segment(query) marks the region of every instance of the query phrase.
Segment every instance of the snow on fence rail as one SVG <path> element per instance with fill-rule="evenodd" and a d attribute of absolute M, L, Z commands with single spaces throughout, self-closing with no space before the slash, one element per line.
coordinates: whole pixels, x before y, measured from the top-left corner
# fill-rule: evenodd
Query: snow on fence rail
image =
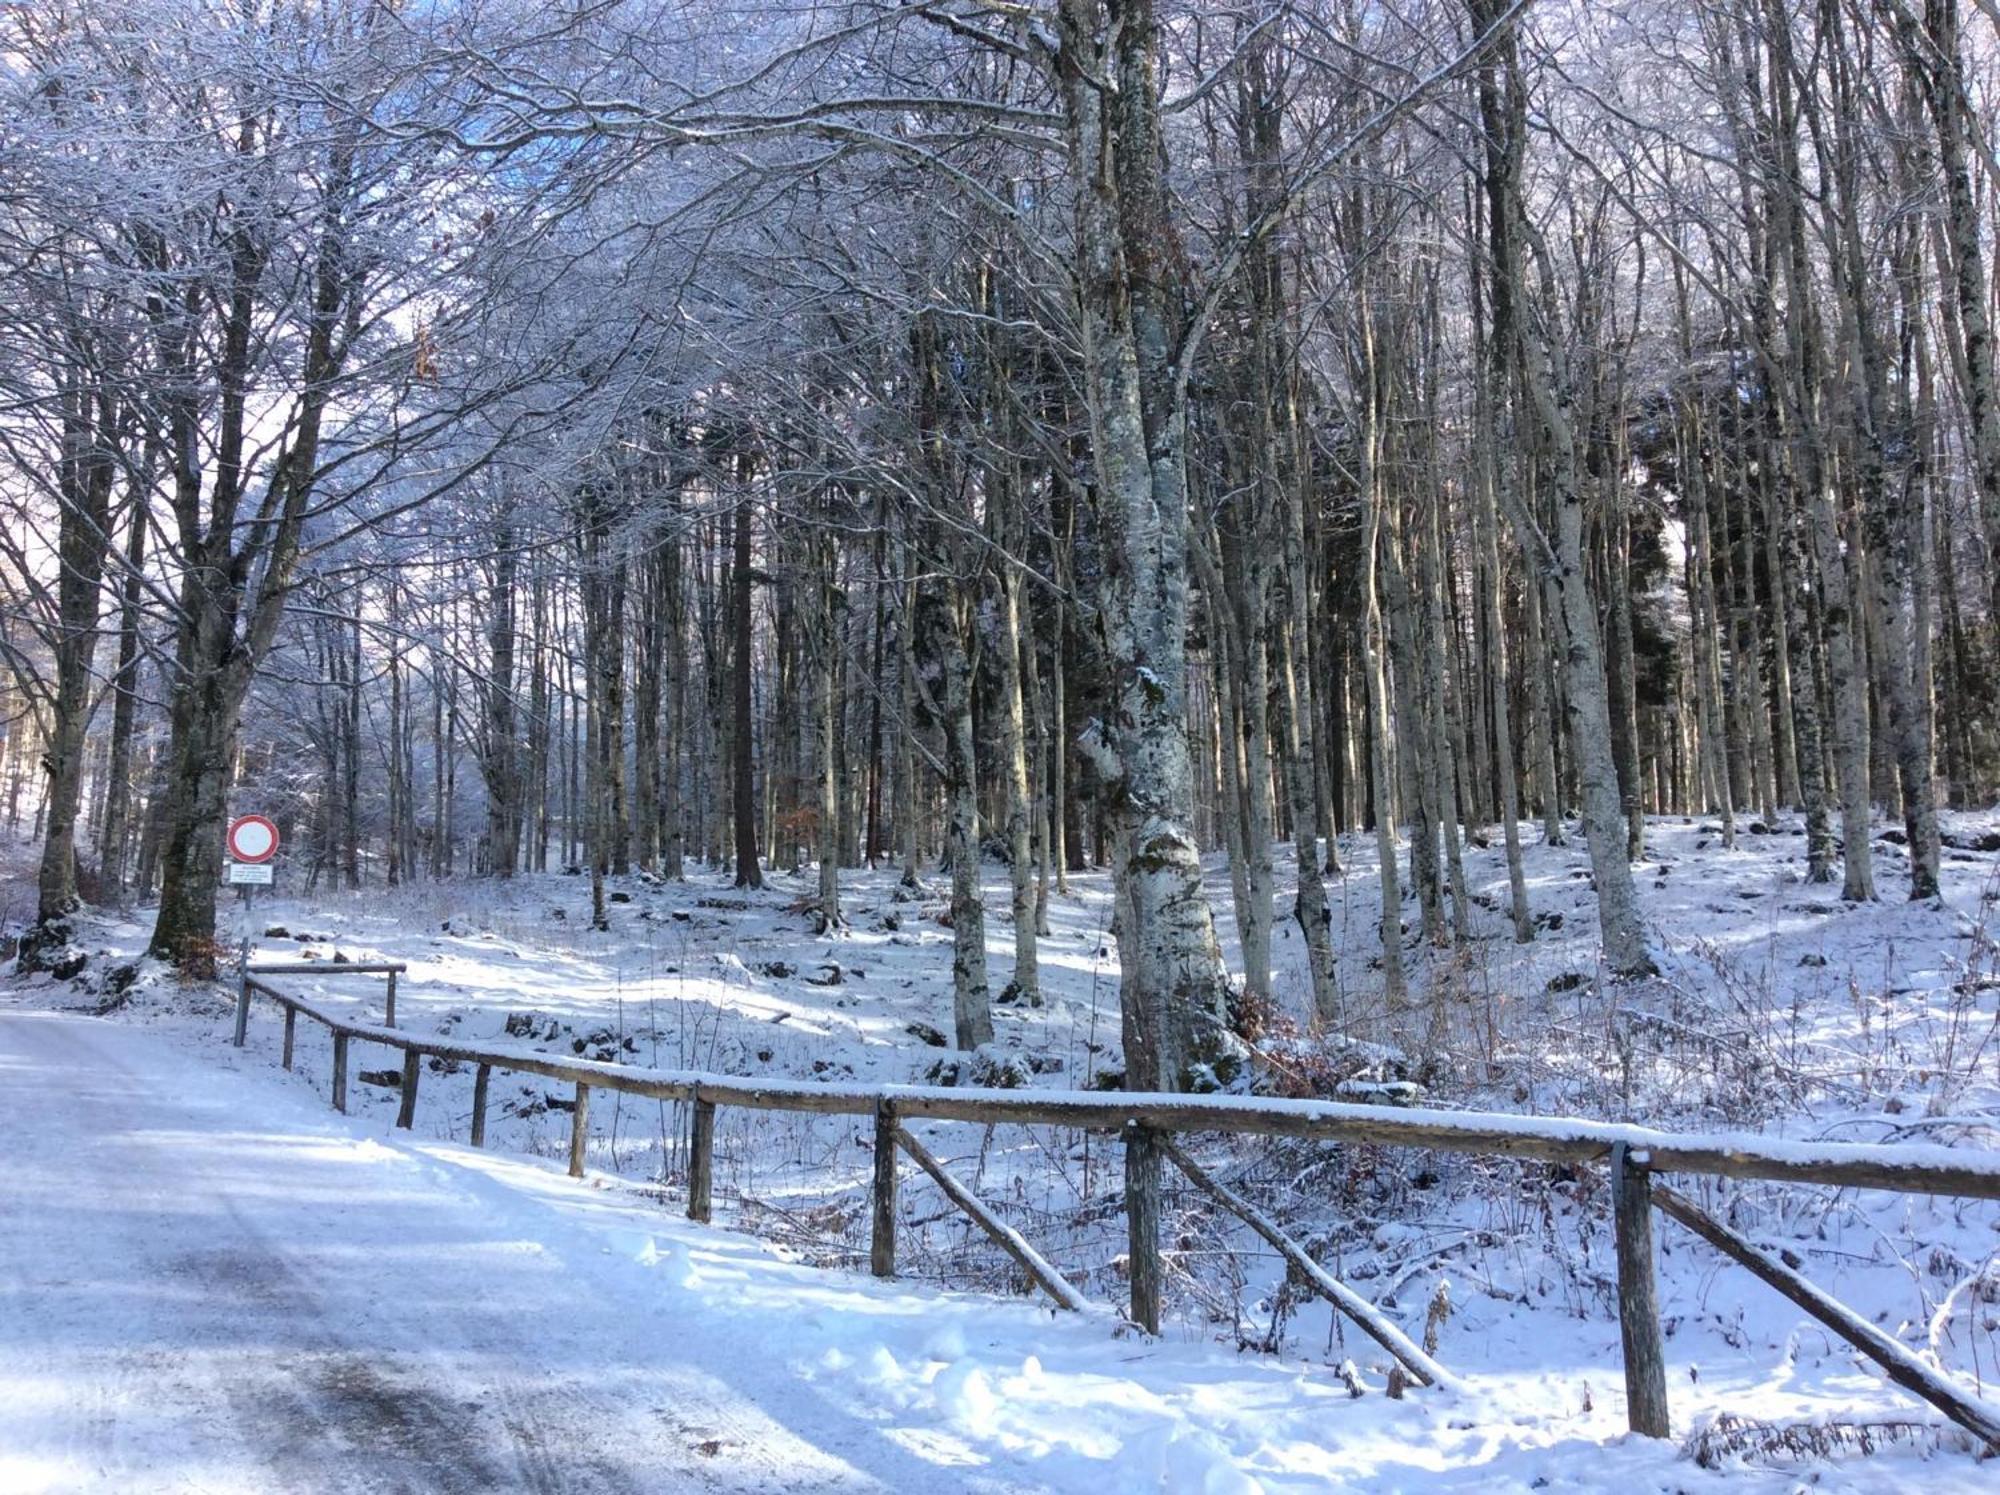
<path fill-rule="evenodd" d="M 871 1269 L 877 1277 L 895 1276 L 897 1152 L 910 1156 L 1063 1309 L 1080 1309 L 1086 1301 L 1038 1252 L 955 1179 L 902 1126 L 910 1118 L 1118 1131 L 1125 1141 L 1132 1323 L 1155 1334 L 1161 1321 L 1160 1196 L 1161 1156 L 1274 1245 L 1324 1297 L 1380 1343 L 1417 1385 L 1449 1387 L 1454 1379 L 1374 1306 L 1329 1275 L 1259 1210 L 1202 1171 L 1170 1139 L 1177 1132 L 1220 1132 L 1398 1146 L 1609 1167 L 1612 1188 L 1622 1345 L 1630 1427 L 1652 1437 L 1669 1435 L 1665 1372 L 1652 1249 L 1652 1214 L 1655 1207 L 1740 1262 L 1883 1367 L 1889 1377 L 2000 1453 L 2000 1412 L 1790 1270 L 1770 1271 L 1768 1260 L 1651 1174 L 1682 1173 L 2000 1200 L 2000 1151 L 1922 1144 L 1797 1143 L 1738 1133 L 1672 1133 L 1616 1123 L 1306 1100 L 1148 1092 L 1063 1093 L 768 1080 L 621 1065 L 394 1029 L 394 985 L 404 963 L 252 966 L 242 972 L 233 1042 L 244 1044 L 253 992 L 284 1008 L 283 1067 L 292 1068 L 298 1016 L 323 1024 L 333 1036 L 332 1103 L 345 1113 L 350 1042 L 374 1043 L 403 1053 L 398 1127 L 412 1127 L 424 1056 L 475 1065 L 470 1141 L 483 1148 L 491 1072 L 496 1068 L 570 1082 L 574 1087 L 568 1171 L 582 1177 L 592 1089 L 688 1103 L 692 1109 L 687 1216 L 710 1222 L 714 1126 L 717 1107 L 873 1117 L 876 1143 L 871 1195 Z M 314 975 L 387 974 L 387 1027 L 349 1021 L 278 989 L 263 977 L 309 971 Z"/>

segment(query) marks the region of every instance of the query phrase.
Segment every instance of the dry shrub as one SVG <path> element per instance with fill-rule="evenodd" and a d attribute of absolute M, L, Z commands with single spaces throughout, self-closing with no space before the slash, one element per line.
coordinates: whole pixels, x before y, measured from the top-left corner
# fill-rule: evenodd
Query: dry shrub
<path fill-rule="evenodd" d="M 184 986 L 216 980 L 220 972 L 233 957 L 231 947 L 220 940 L 210 937 L 189 939 L 183 943 L 175 965 L 177 978 Z"/>
<path fill-rule="evenodd" d="M 1886 1445 L 1903 1444 L 1930 1453 L 1940 1450 L 1946 1430 L 1934 1424 L 1900 1419 L 1858 1422 L 1838 1421 L 1767 1422 L 1723 1412 L 1693 1432 L 1682 1452 L 1705 1469 L 1717 1469 L 1732 1460 L 1751 1460 L 1781 1464 L 1820 1462 L 1844 1455 L 1870 1455 Z"/>

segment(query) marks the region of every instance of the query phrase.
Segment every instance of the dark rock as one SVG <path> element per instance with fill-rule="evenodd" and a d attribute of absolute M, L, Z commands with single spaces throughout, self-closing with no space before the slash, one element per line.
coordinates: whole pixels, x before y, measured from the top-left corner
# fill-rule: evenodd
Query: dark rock
<path fill-rule="evenodd" d="M 1023 1088 L 1031 1081 L 1032 1069 L 1020 1056 L 996 1054 L 983 1050 L 973 1055 L 970 1072 L 972 1084 L 983 1088 L 1012 1089 Z"/>
<path fill-rule="evenodd" d="M 758 970 L 761 974 L 772 979 L 788 979 L 796 975 L 796 967 L 780 959 L 759 964 Z"/>
<path fill-rule="evenodd" d="M 1031 1008 L 1041 1008 L 1044 1004 L 1044 1000 L 1039 990 L 1024 993 L 1018 983 L 1010 980 L 998 995 L 994 999 L 997 1005 L 1010 1006 L 1024 1003 Z"/>
<path fill-rule="evenodd" d="M 1964 851 L 1991 853 L 2000 853 L 2000 830 L 1981 833 L 1958 833 L 1944 832 L 1939 836 L 1943 845 Z"/>
<path fill-rule="evenodd" d="M 919 1021 L 913 1021 L 906 1026 L 906 1032 L 929 1046 L 941 1048 L 949 1047 L 949 1041 L 937 1028 Z"/>
<path fill-rule="evenodd" d="M 289 939 L 293 937 L 291 933 L 285 926 L 273 925 L 265 930 L 262 937 L 268 939 Z"/>
<path fill-rule="evenodd" d="M 75 950 L 70 953 L 56 958 L 48 967 L 50 973 L 58 980 L 72 980 L 81 975 L 88 965 L 88 954 L 81 950 Z"/>
<path fill-rule="evenodd" d="M 68 918 L 55 918 L 30 925 L 19 937 L 15 944 L 19 970 L 23 975 L 45 970 L 61 979 L 71 979 L 58 968 L 74 960 L 78 952 L 73 948 L 74 926 Z"/>
<path fill-rule="evenodd" d="M 607 893 L 608 902 L 616 904 L 630 904 L 633 900 L 633 896 L 629 891 L 618 890 Z"/>
<path fill-rule="evenodd" d="M 358 1072 L 357 1077 L 360 1083 L 380 1088 L 401 1090 L 402 1074 L 399 1069 L 382 1069 L 380 1070 L 363 1070 Z"/>
<path fill-rule="evenodd" d="M 936 1060 L 923 1074 L 924 1083 L 942 1087 L 966 1087 L 997 1089 L 1016 1089 L 1028 1085 L 1031 1075 L 1028 1065 L 1017 1056 L 997 1054 L 983 1049 L 971 1056 L 953 1056 Z"/>
<path fill-rule="evenodd" d="M 1827 958 L 1824 954 L 1816 953 L 1807 953 L 1800 958 L 1798 965 L 1803 968 L 1815 968 L 1827 966 L 1828 962 Z"/>
<path fill-rule="evenodd" d="M 1244 1078 L 1250 1055 L 1250 1048 L 1239 1035 L 1221 1024 L 1202 1024 L 1192 1033 L 1180 1076 L 1181 1088 L 1192 1093 L 1212 1093 L 1233 1089 Z"/>
<path fill-rule="evenodd" d="M 547 1042 L 554 1041 L 562 1031 L 562 1026 L 557 1019 L 531 1012 L 509 1014 L 505 1020 L 504 1031 L 510 1037 L 525 1038 Z"/>
<path fill-rule="evenodd" d="M 841 985 L 844 979 L 842 969 L 837 962 L 826 962 L 816 975 L 806 977 L 808 984 L 818 987 L 833 987 Z"/>
<path fill-rule="evenodd" d="M 1571 971 L 1558 974 L 1546 983 L 1545 990 L 1551 993 L 1562 993 L 1577 990 L 1586 984 L 1588 978 L 1583 973 Z"/>

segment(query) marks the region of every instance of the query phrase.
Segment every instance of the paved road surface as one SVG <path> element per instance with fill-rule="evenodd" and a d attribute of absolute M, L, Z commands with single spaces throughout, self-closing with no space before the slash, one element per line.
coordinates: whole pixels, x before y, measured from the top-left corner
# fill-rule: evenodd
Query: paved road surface
<path fill-rule="evenodd" d="M 369 1139 L 274 1077 L 215 1068 L 143 1030 L 83 1017 L 0 1011 L 0 1490 L 456 1492 L 947 1488 L 952 1481 L 768 1365 L 743 1365 L 662 1297 L 627 1290 L 579 1244 L 567 1250 L 556 1215 L 434 1158 Z"/>

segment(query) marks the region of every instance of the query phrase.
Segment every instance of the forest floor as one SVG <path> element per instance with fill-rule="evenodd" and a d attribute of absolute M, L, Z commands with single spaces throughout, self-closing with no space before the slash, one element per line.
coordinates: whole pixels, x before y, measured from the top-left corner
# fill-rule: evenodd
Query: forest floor
<path fill-rule="evenodd" d="M 867 1131 L 850 1120 L 723 1112 L 715 1177 L 720 1217 L 757 1238 L 677 1222 L 684 1116 L 652 1103 L 595 1106 L 588 1190 L 559 1177 L 568 1123 L 562 1086 L 496 1074 L 488 1154 L 464 1149 L 471 1076 L 426 1083 L 414 1135 L 391 1132 L 397 1095 L 364 1049 L 346 1120 L 325 1111 L 326 1040 L 304 1024 L 296 1073 L 276 1069 L 277 1023 L 260 1009 L 245 1052 L 228 1047 L 228 995 L 146 966 L 123 993 L 106 983 L 147 934 L 144 910 L 89 922 L 93 965 L 78 982 L 11 982 L 0 1009 L 104 1012 L 107 1022 L 47 1017 L 138 1073 L 134 1122 L 104 1094 L 6 1116 L 7 1136 L 28 1136 L 45 1200 L 61 1197 L 67 1132 L 228 1136 L 227 1118 L 305 1191 L 437 1192 L 444 1267 L 395 1246 L 401 1227 L 293 1199 L 281 1234 L 320 1238 L 315 1261 L 284 1263 L 324 1287 L 334 1265 L 380 1287 L 386 1249 L 412 1333 L 492 1273 L 494 1302 L 522 1300 L 508 1252 L 540 1240 L 577 1271 L 560 1285 L 617 1320 L 599 1361 L 605 1447 L 631 1451 L 618 1425 L 664 1376 L 758 1368 L 722 1438 L 763 1448 L 763 1423 L 800 1399 L 820 1421 L 788 1428 L 832 1462 L 798 1489 L 853 1482 L 940 1487 L 1144 1489 L 1690 1489 L 1721 1478 L 1753 1488 L 1982 1488 L 1990 1478 L 1957 1439 L 1794 1309 L 1666 1222 L 1657 1227 L 1676 1445 L 1626 1439 L 1603 1186 L 1591 1170 L 1316 1145 L 1207 1142 L 1201 1155 L 1290 1222 L 1328 1266 L 1419 1334 L 1442 1282 L 1453 1304 L 1437 1353 L 1471 1383 L 1463 1398 L 1387 1399 L 1373 1347 L 1288 1288 L 1277 1260 L 1186 1196 L 1171 1201 L 1175 1319 L 1158 1343 L 1139 1343 L 1005 1299 L 1014 1275 L 925 1184 L 904 1191 L 909 1283 L 888 1291 L 840 1269 L 865 1265 Z M 1635 988 L 1602 983 L 1582 846 L 1528 846 L 1536 942 L 1513 943 L 1499 846 L 1468 849 L 1473 938 L 1445 953 L 1409 936 L 1413 1033 L 1394 1048 L 1307 1036 L 1297 931 L 1279 920 L 1269 1088 L 1296 1095 L 1413 1077 L 1430 1103 L 1846 1141 L 1924 1140 L 1990 1148 L 2000 1130 L 2000 840 L 1994 816 L 1948 816 L 1944 897 L 1911 906 L 1898 845 L 1878 842 L 1880 903 L 1851 907 L 1803 878 L 1803 837 L 1787 822 L 1723 848 L 1714 821 L 1655 821 L 1638 884 L 1663 977 Z M 986 1064 L 932 1043 L 950 1031 L 950 941 L 941 879 L 912 897 L 889 869 L 843 875 L 848 930 L 811 933 L 809 870 L 748 895 L 692 863 L 686 884 L 614 878 L 609 932 L 590 930 L 587 879 L 559 876 L 259 898 L 246 925 L 259 959 L 401 958 L 400 1025 L 670 1068 L 930 1084 L 976 1068 L 1043 1087 L 1086 1086 L 1118 1063 L 1117 966 L 1104 874 L 1073 875 L 1041 944 L 1042 1006 L 1001 1008 Z M 1691 1191 L 1752 1237 L 1794 1250 L 1816 1281 L 1977 1386 L 2000 1377 L 2000 1205 L 1713 1183 Z M 933 1124 L 926 1140 L 1101 1303 L 1121 1299 L 1117 1149 L 1074 1134 Z M 73 1373 L 28 1351 L 62 1341 L 66 1309 L 22 1317 L 0 1364 L 35 1367 L 0 1397 L 0 1486 L 72 1488 L 28 1429 Z M 1349 1026 L 1382 1039 L 1372 841 L 1353 838 L 1328 886 Z M 308 975 L 283 984 L 327 1006 L 380 1018 L 379 979 Z M 46 1041 L 0 1043 L 0 1105 L 62 1063 Z M 0 1308 L 57 1291 L 18 1265 L 33 1253 L 0 1225 Z M 523 1309 L 521 1353 L 546 1329 L 557 1373 L 584 1378 L 585 1337 Z M 989 868 L 989 947 L 996 991 L 1012 967 L 1004 868 Z M 79 1245 L 70 1285 L 118 1277 L 110 1251 Z M 1236 953 L 1228 876 L 1218 861 L 1211 884 L 1226 949 Z M 123 1166 L 108 1154 L 76 1187 L 95 1196 Z M 1368 1395 L 1353 1401 L 1334 1369 L 1352 1356 Z M 1289 854 L 1279 847 L 1277 905 L 1290 907 Z M 776 1478 L 755 1462 L 730 1467 L 738 1484 Z M 624 1310 L 669 1327 L 667 1334 L 632 1333 Z M 472 1353 L 454 1328 L 438 1354 Z"/>

